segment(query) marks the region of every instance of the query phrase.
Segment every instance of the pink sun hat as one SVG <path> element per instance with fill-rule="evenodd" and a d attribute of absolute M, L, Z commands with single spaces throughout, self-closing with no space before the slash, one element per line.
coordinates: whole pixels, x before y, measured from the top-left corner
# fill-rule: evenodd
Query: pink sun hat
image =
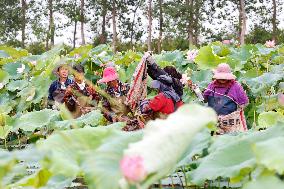
<path fill-rule="evenodd" d="M 117 73 L 114 67 L 108 67 L 104 69 L 103 74 L 103 78 L 98 81 L 98 83 L 105 83 L 115 80 L 119 78 Z"/>
<path fill-rule="evenodd" d="M 236 76 L 232 74 L 231 69 L 229 65 L 225 63 L 222 63 L 217 66 L 217 68 L 213 71 L 214 73 L 213 78 L 216 79 L 231 80 L 237 79 L 236 78 Z"/>

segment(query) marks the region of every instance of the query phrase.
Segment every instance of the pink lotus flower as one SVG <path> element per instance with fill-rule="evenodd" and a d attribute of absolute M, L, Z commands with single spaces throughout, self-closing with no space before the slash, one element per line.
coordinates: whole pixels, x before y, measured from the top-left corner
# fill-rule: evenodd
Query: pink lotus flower
<path fill-rule="evenodd" d="M 278 101 L 281 106 L 284 106 L 284 94 L 282 93 L 281 92 L 278 96 Z"/>
<path fill-rule="evenodd" d="M 136 183 L 141 181 L 146 178 L 146 171 L 143 162 L 143 158 L 139 156 L 135 156 L 129 157 L 130 156 L 125 156 L 120 162 L 120 168 L 124 176 L 128 181 L 132 183 Z"/>
<path fill-rule="evenodd" d="M 190 78 L 190 76 L 189 78 L 186 74 L 182 74 L 182 79 L 180 79 L 180 82 L 185 85 L 186 83 L 187 85 L 187 83 Z"/>
<path fill-rule="evenodd" d="M 36 66 L 37 62 L 35 61 L 31 61 L 30 63 L 35 66 Z"/>
<path fill-rule="evenodd" d="M 221 42 L 225 45 L 230 45 L 231 44 L 231 40 L 224 40 Z"/>
<path fill-rule="evenodd" d="M 273 40 L 269 41 L 271 40 L 267 41 L 266 40 L 265 46 L 268 48 L 274 48 L 275 46 L 275 41 Z"/>
<path fill-rule="evenodd" d="M 194 49 L 193 50 L 189 50 L 187 53 L 187 59 L 191 61 L 194 61 L 196 57 L 198 54 L 198 50 Z"/>

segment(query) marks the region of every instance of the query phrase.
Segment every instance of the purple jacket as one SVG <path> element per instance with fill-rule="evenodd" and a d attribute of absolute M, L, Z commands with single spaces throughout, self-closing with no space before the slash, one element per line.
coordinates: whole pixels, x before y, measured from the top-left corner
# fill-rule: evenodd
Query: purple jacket
<path fill-rule="evenodd" d="M 227 95 L 227 96 L 231 97 L 234 101 L 238 103 L 238 105 L 244 105 L 248 104 L 248 98 L 246 94 L 246 93 L 241 85 L 236 81 L 232 84 L 232 85 Z M 203 95 L 206 100 L 208 99 L 208 96 L 213 96 L 213 91 L 215 87 L 215 96 L 222 96 L 216 93 L 224 94 L 228 88 L 229 87 L 220 87 L 216 85 L 214 81 L 210 83 L 207 88 L 204 92 Z"/>

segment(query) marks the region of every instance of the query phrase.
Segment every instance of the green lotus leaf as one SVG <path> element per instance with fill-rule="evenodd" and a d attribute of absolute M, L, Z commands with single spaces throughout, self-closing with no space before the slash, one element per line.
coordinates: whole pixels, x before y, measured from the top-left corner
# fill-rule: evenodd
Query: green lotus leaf
<path fill-rule="evenodd" d="M 16 163 L 16 159 L 14 158 L 12 154 L 5 150 L 1 149 L 0 150 L 0 186 L 1 188 L 5 188 L 5 185 L 3 183 L 3 177 L 7 176 L 11 170 L 12 170 Z"/>
<path fill-rule="evenodd" d="M 8 73 L 5 71 L 1 69 L 0 72 L 0 83 L 3 83 L 1 84 L 6 85 L 9 81 L 10 78 L 9 73 Z"/>
<path fill-rule="evenodd" d="M 123 155 L 123 150 L 127 148 L 130 143 L 136 142 L 141 139 L 143 133 L 139 132 L 125 133 L 119 131 L 107 138 L 105 142 L 96 150 L 90 153 L 82 165 L 82 169 L 83 169 L 86 175 L 86 180 L 90 188 L 95 188 L 102 189 L 106 188 L 111 189 L 115 189 L 120 188 L 120 181 L 123 177 L 120 170 L 119 163 Z M 112 182 L 108 182 L 110 177 L 112 178 Z"/>
<path fill-rule="evenodd" d="M 181 106 L 174 114 L 172 114 L 165 120 L 156 120 L 152 122 L 149 122 L 144 130 L 144 136 L 142 140 L 131 144 L 128 149 L 125 150 L 124 157 L 138 156 L 142 158 L 147 176 L 145 180 L 141 182 L 141 188 L 148 188 L 152 183 L 165 176 L 171 173 L 175 170 L 177 163 L 184 159 L 189 152 L 188 151 L 195 135 L 203 128 L 210 124 L 216 122 L 216 113 L 211 109 L 195 104 Z"/>
<path fill-rule="evenodd" d="M 0 46 L 0 50 L 4 51 L 14 59 L 18 59 L 25 56 L 28 56 L 29 54 L 27 50 L 19 48 L 15 48 L 6 46 Z"/>
<path fill-rule="evenodd" d="M 94 110 L 76 119 L 70 119 L 62 121 L 59 121 L 55 122 L 54 127 L 58 129 L 68 129 L 72 126 L 76 128 L 81 128 L 85 126 L 91 126 L 96 127 L 94 126 L 104 125 L 104 117 L 99 110 Z"/>
<path fill-rule="evenodd" d="M 262 55 L 271 55 L 274 51 L 274 53 L 278 50 L 275 48 L 267 48 L 266 46 L 258 44 L 255 45 L 255 46 L 258 50 L 258 52 Z"/>
<path fill-rule="evenodd" d="M 17 68 L 18 68 L 22 67 L 22 63 L 21 62 L 18 62 L 14 63 L 8 63 L 6 64 L 2 67 L 4 71 L 6 71 L 12 78 L 16 79 L 22 76 L 22 74 L 28 71 L 29 69 L 29 68 L 25 63 L 24 66 L 25 64 L 25 69 L 23 73 L 17 73 Z"/>
<path fill-rule="evenodd" d="M 271 86 L 275 86 L 280 79 L 281 81 L 284 77 L 282 72 L 282 74 L 275 73 L 264 73 L 264 74 L 258 77 L 253 78 L 249 79 L 246 80 L 247 85 L 248 85 L 254 94 L 258 94 L 262 92 L 264 92 L 269 88 L 271 88 Z"/>
<path fill-rule="evenodd" d="M 9 83 L 8 84 L 6 88 L 8 88 L 6 89 L 12 92 L 16 91 L 16 90 L 20 91 L 24 89 L 24 88 L 28 86 L 28 84 L 29 84 L 27 80 L 14 80 Z"/>
<path fill-rule="evenodd" d="M 262 128 L 265 128 L 270 127 L 274 125 L 279 121 L 282 121 L 284 124 L 284 115 L 280 114 L 282 113 L 271 111 L 267 112 L 264 112 L 259 114 L 258 119 L 258 126 Z"/>
<path fill-rule="evenodd" d="M 115 64 L 120 65 L 128 66 L 134 62 L 139 62 L 142 57 L 141 54 L 138 53 L 134 51 L 130 50 L 128 51 L 126 51 L 125 54 L 122 54 L 124 55 L 118 58 L 116 58 L 115 63 Z"/>
<path fill-rule="evenodd" d="M 44 109 L 40 111 L 30 112 L 27 113 L 18 118 L 13 126 L 13 130 L 17 130 L 20 128 L 25 131 L 33 131 L 37 128 L 41 128 L 42 127 L 47 126 L 52 122 L 58 120 L 59 120 L 59 112 L 54 110 L 46 109 Z"/>
<path fill-rule="evenodd" d="M 221 63 L 227 62 L 227 59 L 224 57 L 220 57 L 213 53 L 213 50 L 211 46 L 203 46 L 205 47 L 201 47 L 197 56 L 195 59 L 195 61 L 200 69 L 211 69 L 215 68 Z"/>
<path fill-rule="evenodd" d="M 110 186 L 110 188 L 117 188 L 118 181 L 121 177 L 119 167 L 119 160 L 123 154 L 123 150 L 127 147 L 129 143 L 139 140 L 141 137 L 141 132 L 127 133 L 112 127 L 95 127 L 97 128 L 87 127 L 88 128 L 76 129 L 59 132 L 50 136 L 47 140 L 41 141 L 37 144 L 37 148 L 44 154 L 48 154 L 43 165 L 54 175 L 64 175 L 68 177 L 74 177 L 83 172 L 90 186 L 95 186 L 99 188 L 109 188 L 103 186 Z M 112 182 L 109 182 L 109 175 L 112 175 Z"/>
<path fill-rule="evenodd" d="M 191 75 L 190 76 L 192 81 L 200 87 L 201 87 L 201 91 L 202 90 L 208 86 L 208 85 L 212 80 L 213 74 L 211 70 L 202 70 L 198 71 L 193 71 Z"/>
<path fill-rule="evenodd" d="M 284 144 L 284 136 L 280 137 L 273 138 L 269 140 L 257 142 L 253 147 L 257 162 L 262 165 L 266 167 L 269 170 L 275 171 L 280 174 L 284 174 L 284 154 L 283 150 L 280 150 Z"/>
<path fill-rule="evenodd" d="M 196 184 L 202 184 L 206 180 L 214 180 L 219 177 L 228 178 L 232 181 L 237 182 L 241 181 L 245 177 L 247 177 L 249 172 L 253 170 L 256 165 L 256 161 L 254 153 L 252 146 L 256 143 L 261 141 L 265 141 L 279 136 L 283 136 L 284 132 L 284 127 L 279 125 L 278 127 L 277 125 L 262 132 L 250 132 L 240 135 L 227 135 L 219 137 L 216 140 L 213 144 L 209 149 L 209 155 L 202 159 L 199 166 L 190 174 L 192 179 L 191 181 Z"/>
<path fill-rule="evenodd" d="M 33 103 L 39 103 L 43 98 L 48 96 L 48 91 L 50 83 L 51 85 L 51 80 L 48 78 L 40 76 L 38 76 L 33 78 L 32 77 L 31 82 L 32 85 L 35 89 L 35 95 L 33 101 Z"/>
<path fill-rule="evenodd" d="M 231 50 L 227 47 L 229 46 L 224 45 L 220 42 L 214 42 L 213 41 L 212 46 L 214 53 L 215 54 L 221 57 L 224 57 L 230 54 L 231 52 Z"/>
<path fill-rule="evenodd" d="M 243 189 L 268 189 L 266 188 L 280 189 L 284 188 L 284 183 L 278 178 L 274 176 L 266 176 L 259 178 L 244 185 Z"/>

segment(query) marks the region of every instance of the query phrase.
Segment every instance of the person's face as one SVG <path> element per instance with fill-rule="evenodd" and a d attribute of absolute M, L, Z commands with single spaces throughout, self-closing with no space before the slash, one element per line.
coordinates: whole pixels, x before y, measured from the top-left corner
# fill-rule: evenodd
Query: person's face
<path fill-rule="evenodd" d="M 117 87 L 118 84 L 118 80 L 114 80 L 109 82 L 106 84 L 110 87 L 113 87 L 111 88 Z"/>
<path fill-rule="evenodd" d="M 61 66 L 58 71 L 58 74 L 60 78 L 67 78 L 68 77 L 69 71 L 67 67 L 65 66 Z"/>
<path fill-rule="evenodd" d="M 83 82 L 84 78 L 84 73 L 81 73 L 77 72 L 75 73 L 74 74 L 74 78 L 75 82 L 81 84 Z"/>
<path fill-rule="evenodd" d="M 217 81 L 222 84 L 228 83 L 230 80 L 218 79 Z"/>

